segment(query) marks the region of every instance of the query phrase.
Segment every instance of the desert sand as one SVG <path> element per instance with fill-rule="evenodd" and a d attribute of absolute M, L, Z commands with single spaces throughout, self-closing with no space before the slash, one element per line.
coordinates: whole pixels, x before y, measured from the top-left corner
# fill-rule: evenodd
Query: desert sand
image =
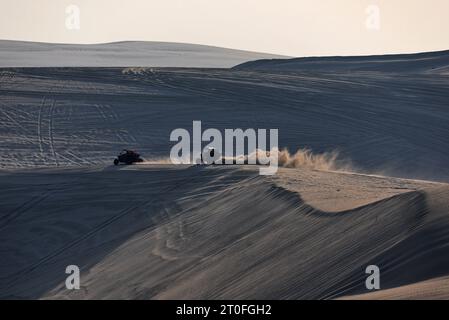
<path fill-rule="evenodd" d="M 127 41 L 99 44 L 59 44 L 4 40 L 0 40 L 0 67 L 120 67 L 124 66 L 131 67 L 186 67 L 209 68 L 228 68 L 249 61 L 267 58 L 288 58 L 284 56 L 201 45 L 182 43 L 135 41 Z"/>
<path fill-rule="evenodd" d="M 0 195 L 3 211 L 1 240 L 3 253 L 1 290 L 3 298 L 136 299 L 328 299 L 367 292 L 364 286 L 366 265 L 376 263 L 382 270 L 381 289 L 400 287 L 447 275 L 449 264 L 448 246 L 449 238 L 448 228 L 449 184 L 323 172 L 297 168 L 282 169 L 279 175 L 271 177 L 260 176 L 255 167 L 214 166 L 136 165 L 122 167 L 79 169 L 44 169 L 2 174 Z M 63 269 L 70 264 L 78 264 L 82 272 L 82 290 L 70 291 L 65 289 Z M 442 297 L 435 287 L 425 297 Z M 335 207 L 329 204 L 330 198 L 337 199 L 342 194 Z M 326 180 L 328 186 L 323 188 L 315 181 Z M 289 190 L 279 186 L 279 181 L 289 185 Z M 306 189 L 294 192 L 296 185 Z"/>
<path fill-rule="evenodd" d="M 0 227 L 0 298 L 43 299 L 443 299 L 449 298 L 447 279 L 449 275 L 449 79 L 446 72 L 447 53 L 363 58 L 363 69 L 352 68 L 357 58 L 322 60 L 323 65 L 338 64 L 325 70 L 304 69 L 296 59 L 289 61 L 297 67 L 277 68 L 278 60 L 254 62 L 229 69 L 136 67 L 132 65 L 110 68 L 4 68 L 0 70 Z M 193 120 L 202 120 L 205 126 L 215 128 L 279 128 L 280 146 L 290 149 L 290 157 L 274 176 L 260 176 L 257 166 L 238 165 L 220 166 L 171 165 L 167 159 L 172 144 L 168 137 L 174 128 L 190 128 Z M 136 149 L 145 157 L 144 164 L 113 167 L 112 160 L 122 148 Z M 381 291 L 370 292 L 365 287 L 365 267 L 371 264 L 379 265 L 381 272 Z M 65 266 L 75 264 L 81 268 L 81 290 L 70 291 L 65 288 Z"/>

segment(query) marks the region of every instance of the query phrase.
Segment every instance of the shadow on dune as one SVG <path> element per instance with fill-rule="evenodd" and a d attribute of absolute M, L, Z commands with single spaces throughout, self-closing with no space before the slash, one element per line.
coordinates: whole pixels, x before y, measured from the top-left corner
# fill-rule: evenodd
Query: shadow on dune
<path fill-rule="evenodd" d="M 205 174 L 202 167 L 190 167 L 184 170 L 178 169 L 117 170 L 97 171 L 88 169 L 84 171 L 74 170 L 42 170 L 35 172 L 5 173 L 1 183 L 3 192 L 0 196 L 2 205 L 0 245 L 2 254 L 0 286 L 0 297 L 4 299 L 26 299 L 39 298 L 51 289 L 65 281 L 65 267 L 70 264 L 78 264 L 82 273 L 86 272 L 136 233 L 154 228 L 157 224 L 182 210 L 175 201 L 190 194 L 192 190 L 198 190 L 202 184 L 208 184 L 218 190 L 226 185 L 216 185 L 211 181 L 217 176 L 212 173 Z M 229 184 L 246 177 L 244 173 L 226 175 L 228 170 L 220 172 Z"/>

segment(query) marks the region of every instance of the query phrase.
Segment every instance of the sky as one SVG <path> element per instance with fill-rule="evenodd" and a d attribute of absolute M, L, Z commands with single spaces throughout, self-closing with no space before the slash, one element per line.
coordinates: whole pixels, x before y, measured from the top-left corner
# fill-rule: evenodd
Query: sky
<path fill-rule="evenodd" d="M 394 53 L 406 53 L 443 50 L 449 49 L 449 0 L 125 0 L 0 0 L 0 39 L 63 43 L 99 43 L 130 40 L 161 41 L 203 44 L 238 49 L 295 56 L 360 55 Z"/>

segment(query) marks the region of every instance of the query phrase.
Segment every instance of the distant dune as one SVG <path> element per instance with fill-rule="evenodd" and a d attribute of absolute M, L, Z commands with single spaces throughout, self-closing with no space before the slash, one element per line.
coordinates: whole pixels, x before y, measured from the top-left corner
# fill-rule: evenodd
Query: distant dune
<path fill-rule="evenodd" d="M 255 61 L 246 62 L 233 68 L 237 70 L 281 71 L 287 72 L 298 71 L 331 72 L 366 71 L 413 73 L 426 73 L 449 74 L 449 51 L 441 51 L 439 52 L 431 52 L 412 54 L 382 55 L 376 56 L 313 57 L 286 59 L 266 59 Z"/>
<path fill-rule="evenodd" d="M 59 44 L 0 40 L 0 67 L 124 67 L 128 66 L 145 67 L 190 67 L 213 68 L 228 68 L 247 61 L 268 58 L 287 58 L 280 55 L 275 55 L 201 45 L 179 43 L 157 42 L 129 41 L 100 44 Z"/>

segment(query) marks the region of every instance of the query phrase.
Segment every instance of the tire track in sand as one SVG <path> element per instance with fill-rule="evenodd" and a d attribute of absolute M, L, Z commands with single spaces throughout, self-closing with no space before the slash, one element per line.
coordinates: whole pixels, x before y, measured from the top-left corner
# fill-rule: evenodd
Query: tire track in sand
<path fill-rule="evenodd" d="M 56 101 L 53 99 L 52 103 L 50 107 L 49 114 L 49 143 L 50 149 L 54 159 L 56 166 L 60 166 L 59 165 L 57 154 L 55 150 L 54 143 L 53 126 L 53 122 L 55 105 Z"/>

